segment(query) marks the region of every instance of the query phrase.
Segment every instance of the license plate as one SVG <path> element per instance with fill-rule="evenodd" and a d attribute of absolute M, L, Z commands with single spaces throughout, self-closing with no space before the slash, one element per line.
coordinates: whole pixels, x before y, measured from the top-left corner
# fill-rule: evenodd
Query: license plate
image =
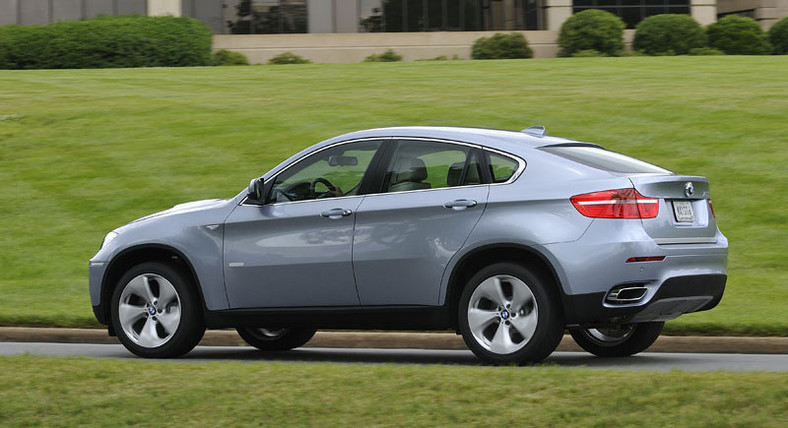
<path fill-rule="evenodd" d="M 677 222 L 694 222 L 694 214 L 691 201 L 673 201 L 673 208 L 675 217 Z"/>

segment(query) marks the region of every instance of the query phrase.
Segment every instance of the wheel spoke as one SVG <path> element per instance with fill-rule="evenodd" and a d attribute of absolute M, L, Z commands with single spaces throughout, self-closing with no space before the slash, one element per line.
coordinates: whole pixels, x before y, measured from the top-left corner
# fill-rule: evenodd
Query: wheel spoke
<path fill-rule="evenodd" d="M 129 294 L 137 296 L 145 301 L 149 302 L 149 295 L 146 284 L 147 282 L 146 277 L 141 275 L 131 280 L 126 287 L 124 294 L 128 293 Z"/>
<path fill-rule="evenodd" d="M 510 336 L 509 331 L 509 327 L 504 324 L 500 324 L 497 329 L 494 336 L 490 342 L 492 352 L 503 354 L 509 353 L 517 349 L 517 344 L 513 343 Z"/>
<path fill-rule="evenodd" d="M 180 311 L 178 306 L 174 306 L 169 308 L 164 312 L 160 313 L 157 318 L 168 335 L 174 334 L 180 322 Z"/>
<path fill-rule="evenodd" d="M 481 335 L 485 328 L 497 320 L 498 311 L 492 310 L 486 310 L 475 308 L 469 308 L 468 313 L 468 320 L 469 326 L 474 333 Z"/>
<path fill-rule="evenodd" d="M 156 298 L 153 293 L 151 287 L 150 283 L 150 279 L 148 275 L 143 275 L 142 278 L 143 282 L 143 286 L 145 293 L 143 296 L 147 299 L 148 302 L 152 302 L 157 299 Z"/>
<path fill-rule="evenodd" d="M 516 331 L 527 341 L 531 338 L 536 330 L 537 324 L 537 311 L 533 311 L 529 314 L 523 315 L 519 315 L 511 319 L 511 324 Z"/>
<path fill-rule="evenodd" d="M 150 318 L 148 318 L 145 323 L 143 327 L 139 333 L 139 345 L 146 347 L 156 347 L 161 340 L 158 335 L 156 328 L 157 322 Z"/>
<path fill-rule="evenodd" d="M 158 306 L 162 308 L 166 307 L 171 304 L 178 304 L 178 296 L 177 292 L 174 287 L 170 282 L 159 279 L 159 289 Z"/>
<path fill-rule="evenodd" d="M 124 329 L 129 328 L 140 319 L 145 317 L 147 315 L 146 308 L 141 306 L 137 306 L 126 303 L 120 303 L 118 308 L 118 312 L 119 320 Z"/>
<path fill-rule="evenodd" d="M 504 306 L 508 301 L 505 296 L 503 291 L 501 279 L 496 276 L 495 277 L 491 277 L 484 281 L 478 286 L 477 290 L 480 294 L 478 295 L 487 299 L 499 306 Z"/>

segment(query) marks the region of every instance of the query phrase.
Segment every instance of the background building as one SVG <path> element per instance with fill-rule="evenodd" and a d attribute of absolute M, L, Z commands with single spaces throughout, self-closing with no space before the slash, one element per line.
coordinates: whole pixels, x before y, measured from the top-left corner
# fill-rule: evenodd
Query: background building
<path fill-rule="evenodd" d="M 720 16 L 736 13 L 755 18 L 766 28 L 788 14 L 788 0 L 0 0 L 0 25 L 14 24 L 33 25 L 105 15 L 133 14 L 186 16 L 196 18 L 207 24 L 216 33 L 213 46 L 243 52 L 253 62 L 264 62 L 275 54 L 290 51 L 318 62 L 359 61 L 371 53 L 379 53 L 388 48 L 393 48 L 407 59 L 431 58 L 441 55 L 467 57 L 474 39 L 502 31 L 524 31 L 537 57 L 555 56 L 557 33 L 564 21 L 574 13 L 588 9 L 602 9 L 617 15 L 632 29 L 646 17 L 664 13 L 688 14 L 704 26 L 713 23 Z M 624 38 L 631 42 L 632 32 L 628 30 Z"/>

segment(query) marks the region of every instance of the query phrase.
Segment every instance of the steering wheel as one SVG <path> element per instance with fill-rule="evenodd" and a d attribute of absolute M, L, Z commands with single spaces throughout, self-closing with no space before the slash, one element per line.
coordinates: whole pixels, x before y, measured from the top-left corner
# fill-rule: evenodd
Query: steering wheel
<path fill-rule="evenodd" d="M 327 187 L 330 192 L 336 192 L 336 187 L 324 178 L 318 177 L 311 181 L 309 188 L 310 193 L 315 197 L 319 197 L 329 192 L 324 192 L 319 195 L 316 191 L 316 187 L 317 183 L 322 183 Z"/>

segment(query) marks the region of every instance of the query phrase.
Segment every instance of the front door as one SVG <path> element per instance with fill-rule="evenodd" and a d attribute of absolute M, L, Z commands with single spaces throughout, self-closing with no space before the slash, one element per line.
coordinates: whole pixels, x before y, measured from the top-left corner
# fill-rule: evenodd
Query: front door
<path fill-rule="evenodd" d="M 351 261 L 354 225 L 356 212 L 364 196 L 358 195 L 363 177 L 381 143 L 380 141 L 363 141 L 332 146 L 297 162 L 272 178 L 271 190 L 264 205 L 242 204 L 230 215 L 225 224 L 224 266 L 226 287 L 231 308 L 273 308 L 329 306 L 354 306 L 359 304 Z"/>

